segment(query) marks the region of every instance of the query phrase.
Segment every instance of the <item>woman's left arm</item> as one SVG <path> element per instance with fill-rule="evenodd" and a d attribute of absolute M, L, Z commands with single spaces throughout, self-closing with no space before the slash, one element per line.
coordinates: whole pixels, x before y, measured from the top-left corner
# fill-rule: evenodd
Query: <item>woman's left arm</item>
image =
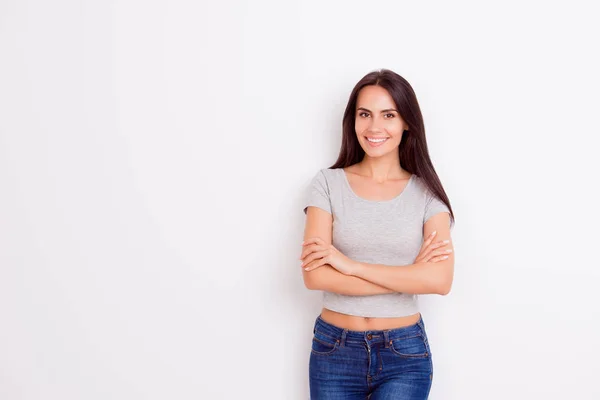
<path fill-rule="evenodd" d="M 450 213 L 442 212 L 431 217 L 424 225 L 423 237 L 428 237 L 433 231 L 437 231 L 436 240 L 451 240 L 444 248 L 453 250 L 447 254 L 448 258 L 442 261 L 432 262 L 423 262 L 395 267 L 391 267 L 386 265 L 355 262 L 349 274 L 366 280 L 397 292 L 420 294 L 436 294 L 445 295 L 449 293 L 452 286 L 454 271 L 454 254 L 452 242 L 450 235 Z"/>

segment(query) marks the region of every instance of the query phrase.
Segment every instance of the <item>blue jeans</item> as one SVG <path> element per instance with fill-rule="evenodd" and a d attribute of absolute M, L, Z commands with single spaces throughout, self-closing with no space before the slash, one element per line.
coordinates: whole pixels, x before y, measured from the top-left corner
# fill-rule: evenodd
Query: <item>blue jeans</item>
<path fill-rule="evenodd" d="M 380 400 L 384 399 L 415 400 L 427 399 L 432 383 L 433 367 L 431 353 L 422 316 L 416 324 L 394 329 L 362 331 L 354 331 L 335 326 L 326 322 L 319 315 L 315 321 L 309 367 L 310 400 L 344 400 L 361 399 Z"/>

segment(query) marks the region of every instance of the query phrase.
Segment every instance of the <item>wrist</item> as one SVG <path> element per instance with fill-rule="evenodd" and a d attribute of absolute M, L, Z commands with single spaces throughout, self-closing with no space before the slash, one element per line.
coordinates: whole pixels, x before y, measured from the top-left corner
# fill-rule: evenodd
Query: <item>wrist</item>
<path fill-rule="evenodd" d="M 352 276 L 356 276 L 360 275 L 360 273 L 364 268 L 365 267 L 363 263 L 356 261 L 352 260 L 352 262 L 349 275 Z"/>

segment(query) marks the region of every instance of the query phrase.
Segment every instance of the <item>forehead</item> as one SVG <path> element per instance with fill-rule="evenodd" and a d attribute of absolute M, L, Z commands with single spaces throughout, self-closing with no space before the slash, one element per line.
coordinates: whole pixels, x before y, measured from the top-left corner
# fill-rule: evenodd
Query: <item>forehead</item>
<path fill-rule="evenodd" d="M 388 91 L 380 86 L 366 86 L 360 90 L 357 99 L 357 107 L 364 107 L 370 110 L 384 109 L 395 108 L 396 106 L 391 96 Z"/>

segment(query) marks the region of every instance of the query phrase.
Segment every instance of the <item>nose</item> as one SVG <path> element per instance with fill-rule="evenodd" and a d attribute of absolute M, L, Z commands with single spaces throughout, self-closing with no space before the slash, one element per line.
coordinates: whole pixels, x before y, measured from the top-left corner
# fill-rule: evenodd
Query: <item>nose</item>
<path fill-rule="evenodd" d="M 381 130 L 381 126 L 383 125 L 383 121 L 380 119 L 382 118 L 374 117 L 370 119 L 369 130 L 373 133 L 379 133 Z"/>

